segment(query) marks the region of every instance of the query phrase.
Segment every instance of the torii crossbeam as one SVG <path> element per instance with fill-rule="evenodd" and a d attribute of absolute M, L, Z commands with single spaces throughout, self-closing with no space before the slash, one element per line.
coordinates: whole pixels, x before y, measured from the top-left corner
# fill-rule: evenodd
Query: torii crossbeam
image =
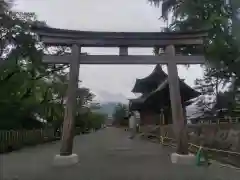
<path fill-rule="evenodd" d="M 193 45 L 200 46 L 203 44 L 203 40 L 207 35 L 206 31 L 182 32 L 101 32 L 79 31 L 59 29 L 44 27 L 33 27 L 33 30 L 38 34 L 45 45 L 52 46 L 70 46 L 72 50 L 71 54 L 61 55 L 62 56 L 44 55 L 43 60 L 44 63 L 62 64 L 70 63 L 70 76 L 67 94 L 67 102 L 64 120 L 62 140 L 62 144 L 60 152 L 60 156 L 72 156 L 74 120 L 76 101 L 76 92 L 78 84 L 79 68 L 79 64 L 159 64 L 167 64 L 168 68 L 168 73 L 172 114 L 176 136 L 178 138 L 177 153 L 182 154 L 188 153 L 185 126 L 180 94 L 177 68 L 177 64 L 201 64 L 205 63 L 204 57 L 195 55 L 190 56 L 178 55 L 175 52 L 175 46 L 186 46 Z M 81 47 L 119 47 L 119 55 L 85 55 L 81 54 Z M 128 55 L 128 47 L 155 47 L 164 48 L 165 50 L 164 54 L 155 56 L 137 55 Z"/>

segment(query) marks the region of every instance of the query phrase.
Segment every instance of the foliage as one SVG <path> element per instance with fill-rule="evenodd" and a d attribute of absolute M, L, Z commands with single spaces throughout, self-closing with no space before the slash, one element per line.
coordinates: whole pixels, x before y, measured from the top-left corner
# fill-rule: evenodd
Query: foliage
<path fill-rule="evenodd" d="M 154 5 L 159 7 L 161 4 L 162 18 L 167 19 L 168 17 L 168 15 L 169 11 L 175 8 L 175 5 L 176 7 L 178 3 L 176 2 L 179 0 L 150 0 L 148 1 L 152 4 L 154 4 Z"/>
<path fill-rule="evenodd" d="M 239 31 L 240 27 L 240 2 L 239 0 L 231 0 L 231 5 L 233 13 L 234 14 L 232 22 L 233 24 L 233 34 L 236 38 L 238 42 L 238 45 L 240 45 L 240 35 Z"/>
<path fill-rule="evenodd" d="M 38 42 L 35 34 L 31 33 L 30 26 L 32 23 L 37 22 L 35 15 L 31 13 L 18 13 L 7 11 L 2 15 L 1 22 L 1 44 L 0 48 L 1 52 L 0 71 L 0 84 L 1 88 L 0 93 L 0 104 L 1 128 L 26 128 L 26 124 L 37 123 L 33 121 L 37 119 L 34 117 L 38 114 L 44 119 L 51 121 L 59 119 L 59 112 L 63 112 L 63 100 L 66 88 L 65 80 L 66 82 L 66 72 L 62 71 L 67 67 L 63 66 L 49 66 L 41 64 L 41 59 L 43 51 Z M 22 121 L 26 121 L 29 119 L 33 119 L 27 123 L 19 123 Z M 7 127 L 2 126 L 2 124 L 8 124 L 8 122 L 12 122 Z"/>
<path fill-rule="evenodd" d="M 31 25 L 36 24 L 46 26 L 45 22 L 39 22 L 34 13 L 13 12 L 9 10 L 9 4 L 4 1 L 1 1 L 0 6 L 1 13 L 0 22 L 0 88 L 0 129 L 21 129 L 42 127 L 44 124 L 48 123 L 58 127 L 61 125 L 64 117 L 65 101 L 65 96 L 67 88 L 68 75 L 67 71 L 68 65 L 48 65 L 41 63 L 42 59 L 43 50 L 48 50 L 50 49 L 45 49 L 39 41 L 37 35 L 31 31 Z M 94 96 L 88 88 L 80 88 L 77 99 L 77 111 L 76 116 L 80 112 L 83 106 L 88 106 Z M 49 53 L 65 53 L 68 47 L 57 47 Z M 43 123 L 38 120 L 39 118 L 47 122 L 43 124 Z"/>
<path fill-rule="evenodd" d="M 171 31 L 204 30 L 208 30 L 208 37 L 205 39 L 203 52 L 208 62 L 205 68 L 205 74 L 203 80 L 197 80 L 198 91 L 199 89 L 204 96 L 202 100 L 198 102 L 200 107 L 201 105 L 206 113 L 206 106 L 210 111 L 209 107 L 215 107 L 219 106 L 218 102 L 219 94 L 219 86 L 225 86 L 226 84 L 231 85 L 223 90 L 230 92 L 224 94 L 231 94 L 231 98 L 232 102 L 229 104 L 236 104 L 234 102 L 236 98 L 240 84 L 240 71 L 238 70 L 240 67 L 240 50 L 239 45 L 232 33 L 233 26 L 232 19 L 234 23 L 234 11 L 239 4 L 235 0 L 231 0 L 231 4 L 226 4 L 226 0 L 182 0 L 184 1 L 176 0 L 149 0 L 156 5 L 162 7 L 162 18 L 166 20 L 168 19 L 168 12 L 172 12 L 173 16 L 171 25 L 167 28 Z M 191 46 L 180 50 L 185 53 L 194 53 L 199 51 L 197 47 Z M 206 101 L 209 97 L 209 94 L 213 98 L 213 102 Z"/>
<path fill-rule="evenodd" d="M 114 120 L 113 124 L 118 125 L 127 125 L 128 123 L 128 121 L 126 119 L 128 109 L 127 105 L 119 103 L 115 106 L 115 109 L 113 115 L 113 122 Z"/>
<path fill-rule="evenodd" d="M 105 122 L 105 121 L 107 117 L 103 114 L 95 112 L 93 112 L 89 109 L 90 110 L 78 115 L 77 114 L 75 126 L 78 128 L 80 128 L 80 131 L 83 132 L 93 129 L 98 130 L 96 129 L 100 129 Z"/>
<path fill-rule="evenodd" d="M 196 86 L 195 88 L 202 94 L 198 99 L 196 104 L 198 108 L 198 111 L 208 115 L 213 115 L 217 109 L 214 108 L 214 107 L 217 103 L 219 106 L 219 97 L 221 92 L 223 92 L 225 87 L 223 85 L 223 79 L 222 79 L 217 76 L 209 76 L 209 71 L 213 70 L 209 68 L 205 68 L 205 73 L 203 78 L 201 79 L 196 79 L 195 82 Z"/>

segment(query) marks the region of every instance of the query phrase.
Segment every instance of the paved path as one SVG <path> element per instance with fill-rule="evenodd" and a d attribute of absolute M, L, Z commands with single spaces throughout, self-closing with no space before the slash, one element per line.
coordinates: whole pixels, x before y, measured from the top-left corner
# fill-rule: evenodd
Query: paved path
<path fill-rule="evenodd" d="M 78 154 L 80 159 L 80 163 L 74 166 L 65 168 L 55 167 L 52 166 L 52 162 L 54 155 L 59 152 L 60 142 L 42 145 L 36 147 L 23 149 L 19 151 L 3 155 L 0 156 L 1 167 L 0 170 L 0 175 L 1 179 L 38 180 L 240 180 L 240 171 L 235 170 L 228 168 L 223 168 L 216 164 L 209 167 L 198 167 L 183 165 L 172 165 L 169 158 L 170 149 L 164 148 L 157 144 L 137 139 L 132 140 L 128 139 L 128 134 L 121 129 L 111 128 L 107 128 L 91 134 L 79 136 L 75 137 L 75 143 L 74 152 Z"/>

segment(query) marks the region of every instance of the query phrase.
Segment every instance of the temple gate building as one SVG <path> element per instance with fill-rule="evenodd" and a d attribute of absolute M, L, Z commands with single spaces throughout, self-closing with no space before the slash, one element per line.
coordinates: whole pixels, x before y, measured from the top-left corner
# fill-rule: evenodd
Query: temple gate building
<path fill-rule="evenodd" d="M 172 124 L 171 109 L 170 97 L 168 80 L 168 76 L 162 69 L 160 65 L 156 65 L 152 73 L 146 77 L 141 79 L 137 79 L 135 84 L 132 90 L 133 93 L 139 93 L 143 94 L 138 98 L 129 100 L 129 109 L 140 112 L 141 125 L 146 125 L 171 124 Z M 180 91 L 184 114 L 186 118 L 186 106 L 190 105 L 192 102 L 191 100 L 199 96 L 201 94 L 196 91 L 186 84 L 183 80 L 179 78 Z"/>

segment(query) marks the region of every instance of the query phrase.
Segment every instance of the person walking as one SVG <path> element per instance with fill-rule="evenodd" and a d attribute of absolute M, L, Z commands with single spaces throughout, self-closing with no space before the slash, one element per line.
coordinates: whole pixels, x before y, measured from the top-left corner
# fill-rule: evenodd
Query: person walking
<path fill-rule="evenodd" d="M 129 117 L 129 127 L 130 137 L 128 138 L 133 139 L 135 137 L 136 129 L 136 118 L 134 112 L 130 112 Z"/>

